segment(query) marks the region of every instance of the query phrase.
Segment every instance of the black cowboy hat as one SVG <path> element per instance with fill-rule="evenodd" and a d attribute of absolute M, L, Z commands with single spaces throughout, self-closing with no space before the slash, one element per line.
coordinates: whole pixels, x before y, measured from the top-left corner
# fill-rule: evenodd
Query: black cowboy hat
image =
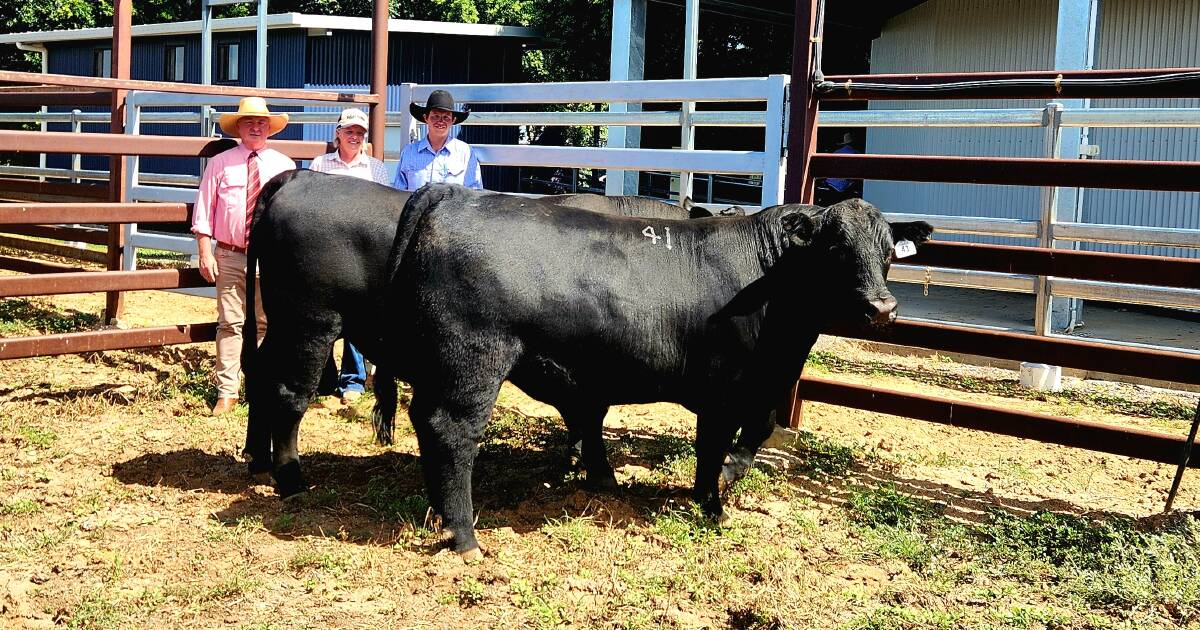
<path fill-rule="evenodd" d="M 456 110 L 453 97 L 450 92 L 443 90 L 435 90 L 430 95 L 426 105 L 422 107 L 416 103 L 410 103 L 410 113 L 420 121 L 424 121 L 427 114 L 431 109 L 440 109 L 450 111 L 453 115 L 455 124 L 460 124 L 469 116 L 469 112 L 465 111 Z"/>

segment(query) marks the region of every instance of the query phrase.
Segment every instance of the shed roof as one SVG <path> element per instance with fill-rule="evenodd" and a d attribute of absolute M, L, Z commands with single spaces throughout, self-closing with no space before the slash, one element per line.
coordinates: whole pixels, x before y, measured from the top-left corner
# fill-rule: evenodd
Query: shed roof
<path fill-rule="evenodd" d="M 388 19 L 388 30 L 392 33 L 402 33 L 496 37 L 508 37 L 532 39 L 540 36 L 536 30 L 526 27 L 485 24 L 473 24 L 401 19 Z M 296 13 L 268 14 L 266 21 L 268 29 L 297 28 L 301 29 L 371 31 L 372 18 L 315 15 Z M 33 44 L 87 40 L 112 40 L 112 27 L 13 33 L 0 35 L 0 43 L 20 43 Z M 201 20 L 180 22 L 137 25 L 132 27 L 132 37 L 199 34 L 201 29 Z M 258 16 L 215 19 L 212 23 L 212 32 L 253 31 L 257 26 Z"/>

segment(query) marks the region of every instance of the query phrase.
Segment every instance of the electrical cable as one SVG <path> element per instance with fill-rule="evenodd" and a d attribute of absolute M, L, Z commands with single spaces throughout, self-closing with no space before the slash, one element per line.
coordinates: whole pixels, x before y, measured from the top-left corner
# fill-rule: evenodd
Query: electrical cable
<path fill-rule="evenodd" d="M 1096 78 L 1053 78 L 1039 79 L 1025 78 L 978 80 L 916 85 L 875 82 L 836 82 L 825 80 L 816 82 L 814 88 L 817 93 L 829 94 L 844 90 L 870 90 L 878 92 L 906 93 L 931 92 L 958 90 L 983 90 L 1001 88 L 1052 88 L 1061 93 L 1063 89 L 1114 85 L 1134 87 L 1181 83 L 1200 80 L 1200 72 L 1188 71 L 1138 77 Z"/>

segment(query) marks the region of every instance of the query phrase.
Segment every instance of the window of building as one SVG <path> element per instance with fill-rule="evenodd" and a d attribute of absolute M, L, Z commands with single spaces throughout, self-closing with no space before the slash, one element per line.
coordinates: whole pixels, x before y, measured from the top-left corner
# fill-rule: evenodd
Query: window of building
<path fill-rule="evenodd" d="M 185 73 L 185 46 L 176 44 L 169 44 L 165 47 L 164 68 L 164 80 L 167 81 L 179 82 L 184 81 Z"/>
<path fill-rule="evenodd" d="M 216 80 L 223 82 L 234 82 L 238 80 L 239 76 L 238 71 L 240 58 L 239 57 L 239 44 L 235 42 L 226 42 L 218 44 L 217 49 L 217 67 Z"/>
<path fill-rule="evenodd" d="M 111 48 L 99 48 L 93 50 L 93 76 L 100 77 L 111 77 L 112 65 L 112 53 Z"/>

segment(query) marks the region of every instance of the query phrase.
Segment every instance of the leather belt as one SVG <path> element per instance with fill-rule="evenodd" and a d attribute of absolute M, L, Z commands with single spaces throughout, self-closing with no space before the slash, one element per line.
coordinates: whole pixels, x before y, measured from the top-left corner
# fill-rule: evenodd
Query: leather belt
<path fill-rule="evenodd" d="M 218 248 L 227 250 L 242 254 L 246 254 L 247 250 L 246 248 L 233 245 L 218 241 L 217 246 Z"/>

